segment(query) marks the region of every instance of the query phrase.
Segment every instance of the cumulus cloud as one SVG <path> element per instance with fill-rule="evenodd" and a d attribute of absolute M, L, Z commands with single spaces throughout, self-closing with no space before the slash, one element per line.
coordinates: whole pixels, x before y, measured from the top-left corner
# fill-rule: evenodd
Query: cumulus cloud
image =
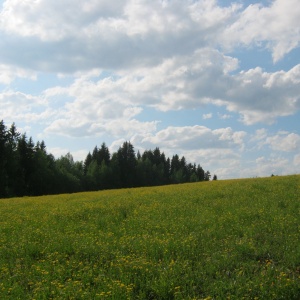
<path fill-rule="evenodd" d="M 300 95 L 299 97 L 300 87 L 299 83 L 300 77 L 300 65 L 297 65 L 287 72 L 282 71 L 271 73 L 265 72 L 260 68 L 251 69 L 245 72 L 243 71 L 227 80 L 231 83 L 230 88 L 224 92 L 224 97 L 214 102 L 218 105 L 225 105 L 229 111 L 240 113 L 242 121 L 246 124 L 250 125 L 258 122 L 273 123 L 276 118 L 280 116 L 286 116 L 294 114 L 300 107 Z"/>
<path fill-rule="evenodd" d="M 260 150 L 264 148 L 269 148 L 268 149 L 278 153 L 285 153 L 287 154 L 300 151 L 300 138 L 299 134 L 287 131 L 279 131 L 275 134 L 270 134 L 267 129 L 261 128 L 256 131 L 249 140 L 249 145 L 255 144 L 253 149 Z"/>
<path fill-rule="evenodd" d="M 231 119 L 232 117 L 232 115 L 226 114 L 222 114 L 218 113 L 218 117 L 223 120 Z"/>
<path fill-rule="evenodd" d="M 272 123 L 277 117 L 291 115 L 300 109 L 300 65 L 296 66 L 287 72 L 283 71 L 271 73 L 265 72 L 258 68 L 234 74 L 230 73 L 237 68 L 237 60 L 223 54 L 216 50 L 206 48 L 197 51 L 189 57 L 176 56 L 165 60 L 157 66 L 113 73 L 108 77 L 103 78 L 101 74 L 81 75 L 68 87 L 55 87 L 44 92 L 46 96 L 51 97 L 58 95 L 66 95 L 72 99 L 66 106 L 66 115 L 81 115 L 81 121 L 87 120 L 112 119 L 126 116 L 130 118 L 140 113 L 143 107 L 152 107 L 162 111 L 186 109 L 193 109 L 210 104 L 226 107 L 228 111 L 239 113 L 241 117 L 241 121 L 249 125 L 259 122 Z M 227 114 L 221 118 L 228 118 Z"/>
<path fill-rule="evenodd" d="M 17 67 L 11 66 L 10 65 L 0 64 L 0 83 L 8 85 L 12 82 L 17 78 L 27 78 L 31 80 L 35 80 L 38 78 L 37 77 L 36 73 L 29 70 L 23 69 Z"/>
<path fill-rule="evenodd" d="M 71 137 L 98 137 L 107 134 L 115 138 L 122 137 L 129 139 L 133 135 L 137 133 L 146 133 L 155 131 L 156 129 L 157 122 L 153 121 L 149 122 L 142 122 L 135 119 L 121 118 L 109 121 L 104 120 L 94 121 L 89 121 L 83 122 L 78 118 L 74 115 L 70 118 L 62 119 L 58 119 L 52 122 L 45 130 L 46 133 L 51 134 L 56 134 Z"/>
<path fill-rule="evenodd" d="M 205 120 L 207 119 L 211 119 L 212 117 L 212 113 L 207 113 L 209 114 L 203 114 L 202 118 Z"/>
<path fill-rule="evenodd" d="M 269 145 L 273 150 L 287 152 L 292 152 L 299 151 L 300 153 L 300 135 L 293 133 L 284 132 L 267 138 L 265 142 L 265 144 Z"/>
<path fill-rule="evenodd" d="M 56 2 L 43 0 L 37 1 L 26 1 L 6 0 L 0 13 L 0 25 L 1 49 L 0 53 L 4 60 L 28 66 L 34 69 L 42 71 L 71 72 L 97 67 L 111 69 L 154 64 L 159 63 L 161 59 L 175 55 L 192 53 L 197 49 L 206 45 L 215 35 L 215 31 L 221 30 L 225 22 L 235 10 L 234 6 L 229 8 L 218 8 L 216 1 L 189 1 L 184 4 L 180 1 L 139 1 L 129 0 L 120 2 L 98 1 L 70 1 Z M 22 54 L 15 49 L 23 49 Z"/>
<path fill-rule="evenodd" d="M 119 17 L 122 13 L 125 3 L 121 3 L 105 1 L 96 1 L 92 0 L 88 1 L 76 1 L 50 2 L 45 0 L 33 1 L 26 1 L 8 0 L 4 2 L 1 14 L 1 27 L 7 32 L 21 36 L 30 37 L 35 36 L 44 41 L 56 41 L 76 35 L 92 24 L 94 24 L 103 19 L 109 20 L 110 18 Z"/>
<path fill-rule="evenodd" d="M 136 66 L 156 65 L 166 58 L 178 55 L 188 55 L 204 47 L 218 46 L 227 49 L 229 44 L 232 50 L 242 44 L 248 45 L 262 43 L 266 44 L 273 54 L 274 60 L 280 59 L 287 53 L 299 45 L 299 32 L 298 27 L 299 13 L 297 0 L 276 0 L 269 6 L 263 6 L 259 4 L 243 7 L 234 3 L 227 7 L 220 7 L 217 0 L 179 1 L 151 1 L 147 0 L 139 1 L 130 0 L 114 2 L 103 0 L 99 1 L 91 0 L 64 1 L 60 2 L 43 0 L 35 1 L 28 1 L 6 0 L 0 13 L 0 53 L 3 61 L 28 67 L 40 71 L 75 72 L 81 70 L 87 70 L 94 67 L 110 69 L 129 68 Z"/>
<path fill-rule="evenodd" d="M 159 131 L 152 135 L 148 135 L 144 137 L 137 135 L 132 139 L 141 145 L 149 146 L 160 145 L 164 148 L 171 149 L 191 150 L 200 149 L 223 149 L 235 147 L 239 149 L 243 148 L 244 144 L 245 132 L 241 131 L 234 132 L 230 127 L 212 130 L 204 126 L 198 126 L 172 127 L 168 127 L 165 129 Z"/>
<path fill-rule="evenodd" d="M 234 178 L 241 177 L 242 170 L 243 170 L 241 161 L 242 161 L 242 153 L 233 149 L 221 149 L 215 148 L 217 149 L 204 149 L 190 150 L 186 150 L 180 154 L 184 155 L 188 161 L 193 162 L 198 162 L 205 170 L 209 170 L 211 174 L 216 174 L 220 180 L 221 179 Z M 173 154 L 173 152 L 169 152 Z"/>
<path fill-rule="evenodd" d="M 212 130 L 204 126 L 186 126 L 182 127 L 168 127 L 153 134 L 141 135 L 137 134 L 132 137 L 131 141 L 136 148 L 142 151 L 159 147 L 169 158 L 176 153 L 181 156 L 184 155 L 189 162 L 199 162 L 205 170 L 209 170 L 212 174 L 216 173 L 221 178 L 228 178 L 228 174 L 237 174 L 237 173 L 241 166 L 241 156 L 244 150 L 245 141 L 247 134 L 243 131 L 235 131 L 230 128 L 221 128 L 214 130 Z"/>
<path fill-rule="evenodd" d="M 290 161 L 289 159 L 281 156 L 279 155 L 273 154 L 268 157 L 262 156 L 257 158 L 255 162 L 254 168 L 251 170 L 255 176 L 270 176 L 271 174 L 278 175 L 285 175 L 290 174 L 292 170 L 291 166 Z"/>
<path fill-rule="evenodd" d="M 59 118 L 52 122 L 46 129 L 46 133 L 54 133 L 69 136 L 83 137 L 86 136 L 97 136 L 107 134 L 117 137 L 123 136 L 129 138 L 135 133 L 153 132 L 156 129 L 157 121 L 143 122 L 135 118 L 142 112 L 143 108 L 131 100 L 125 88 L 127 83 L 122 79 L 116 79 L 109 77 L 97 80 L 92 80 L 91 78 L 95 79 L 95 73 L 90 74 L 83 74 L 76 79 L 73 84 L 67 87 L 56 87 L 48 89 L 43 93 L 51 104 L 52 99 L 66 97 L 69 99 L 60 110 Z"/>
<path fill-rule="evenodd" d="M 222 32 L 224 44 L 233 47 L 238 44 L 242 44 L 247 46 L 255 44 L 258 45 L 261 43 L 272 51 L 273 59 L 276 62 L 293 49 L 299 46 L 300 42 L 299 20 L 300 16 L 299 4 L 299 0 L 274 0 L 269 6 L 265 6 L 261 3 L 254 4 L 247 7 L 239 13 L 238 18 Z"/>
<path fill-rule="evenodd" d="M 230 73 L 236 69 L 238 64 L 236 59 L 224 55 L 218 51 L 206 48 L 198 51 L 188 57 L 176 57 L 166 60 L 160 65 L 153 68 L 148 68 L 147 71 L 140 70 L 133 74 L 134 78 L 128 78 L 123 80 L 128 81 L 127 90 L 133 99 L 137 98 L 141 101 L 163 111 L 181 109 L 197 108 L 209 103 L 225 106 L 231 112 L 240 113 L 242 122 L 249 125 L 259 122 L 272 123 L 277 117 L 291 115 L 300 109 L 300 64 L 286 72 L 282 71 L 271 73 L 265 72 L 260 68 L 252 69 L 235 74 Z"/>
<path fill-rule="evenodd" d="M 20 120 L 20 121 L 35 122 L 39 120 L 50 117 L 53 112 L 48 109 L 48 104 L 46 100 L 42 98 L 18 92 L 11 91 L 8 91 L 0 93 L 0 102 L 1 118 L 5 119 L 8 122 L 14 122 Z"/>
<path fill-rule="evenodd" d="M 118 117 L 121 113 L 117 110 L 139 110 L 141 106 L 150 106 L 162 111 L 197 108 L 209 104 L 225 106 L 229 112 L 236 112 L 240 114 L 242 122 L 249 125 L 259 122 L 272 123 L 280 116 L 289 116 L 300 109 L 300 64 L 290 70 L 271 73 L 265 72 L 259 67 L 237 73 L 238 60 L 211 47 L 218 45 L 235 45 L 256 43 L 261 40 L 269 44 L 275 56 L 281 48 L 284 54 L 296 47 L 299 39 L 295 24 L 298 14 L 296 0 L 276 0 L 269 6 L 257 4 L 246 7 L 234 4 L 227 7 L 220 7 L 217 1 L 200 0 L 183 3 L 179 1 L 138 1 L 128 0 L 121 3 L 111 3 L 107 1 L 66 1 L 59 3 L 44 0 L 28 1 L 6 0 L 0 13 L 0 56 L 3 63 L 0 68 L 9 64 L 15 68 L 0 75 L 0 81 L 8 83 L 16 76 L 31 77 L 36 73 L 32 70 L 64 73 L 72 71 L 77 79 L 68 90 L 60 87 L 46 91 L 46 94 L 65 94 L 76 99 L 63 109 L 68 115 L 81 113 L 83 118 L 90 120 L 94 117 Z M 112 76 L 105 76 L 106 68 Z M 118 104 L 111 110 L 112 102 Z M 91 75 L 99 78 L 90 80 Z M 286 49 L 283 45 L 289 45 Z"/>
<path fill-rule="evenodd" d="M 293 162 L 296 167 L 299 167 L 300 165 L 300 154 L 298 154 L 294 156 Z"/>

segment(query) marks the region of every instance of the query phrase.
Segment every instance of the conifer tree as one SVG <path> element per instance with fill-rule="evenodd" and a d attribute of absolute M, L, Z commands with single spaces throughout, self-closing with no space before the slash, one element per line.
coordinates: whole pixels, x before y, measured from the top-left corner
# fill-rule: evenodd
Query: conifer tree
<path fill-rule="evenodd" d="M 6 197 L 7 195 L 7 148 L 7 130 L 3 120 L 1 120 L 0 123 L 0 197 Z"/>
<path fill-rule="evenodd" d="M 137 181 L 136 174 L 136 170 L 137 160 L 136 160 L 134 148 L 130 142 L 124 142 L 122 146 L 123 147 L 120 147 L 117 153 L 117 157 L 119 165 L 120 171 L 120 177 L 121 183 L 123 187 L 132 187 L 136 185 Z"/>

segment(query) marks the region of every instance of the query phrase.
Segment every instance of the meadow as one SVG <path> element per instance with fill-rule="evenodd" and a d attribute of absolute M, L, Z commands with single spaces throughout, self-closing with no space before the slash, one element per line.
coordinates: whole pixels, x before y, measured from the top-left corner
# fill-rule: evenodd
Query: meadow
<path fill-rule="evenodd" d="M 0 299 L 183 299 L 300 299 L 300 176 L 289 176 L 204 182 L 156 187 L 115 190 L 50 196 L 17 198 L 0 200 Z"/>

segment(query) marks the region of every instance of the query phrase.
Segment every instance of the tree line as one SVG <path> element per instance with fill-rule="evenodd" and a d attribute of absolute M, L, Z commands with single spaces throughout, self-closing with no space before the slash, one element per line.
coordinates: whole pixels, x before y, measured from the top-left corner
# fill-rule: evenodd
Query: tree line
<path fill-rule="evenodd" d="M 95 147 L 92 152 L 88 153 L 84 161 L 74 161 L 73 156 L 69 153 L 56 159 L 51 153 L 47 153 L 45 141 L 33 143 L 32 138 L 18 132 L 14 123 L 7 129 L 3 119 L 0 123 L 0 198 L 5 198 L 19 196 L 31 196 L 89 191 L 132 187 L 151 186 L 210 180 L 210 172 L 206 171 L 199 165 L 188 163 L 183 155 L 181 159 L 177 154 L 169 158 L 158 148 L 135 153 L 133 145 L 129 142 L 124 142 L 115 153 L 111 154 L 106 144 L 102 143 L 101 147 Z M 216 174 L 212 179 L 217 179 Z"/>

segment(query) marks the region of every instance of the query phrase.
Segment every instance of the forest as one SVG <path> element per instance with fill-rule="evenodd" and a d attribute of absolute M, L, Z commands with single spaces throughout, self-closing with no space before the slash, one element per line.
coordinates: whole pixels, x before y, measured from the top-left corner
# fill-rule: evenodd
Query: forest
<path fill-rule="evenodd" d="M 204 171 L 200 165 L 188 163 L 184 156 L 180 157 L 176 154 L 169 158 L 157 147 L 153 150 L 146 150 L 142 153 L 134 151 L 134 146 L 129 142 L 125 142 L 119 147 L 118 151 L 111 154 L 106 144 L 102 143 L 100 147 L 96 146 L 93 151 L 88 153 L 84 161 L 74 161 L 73 156 L 69 153 L 56 159 L 52 154 L 47 152 L 45 141 L 34 143 L 32 138 L 18 132 L 15 123 L 8 128 L 2 119 L 0 125 L 0 198 L 57 194 L 120 188 L 165 185 L 210 180 L 211 175 L 209 171 Z M 212 179 L 218 179 L 215 174 Z"/>

